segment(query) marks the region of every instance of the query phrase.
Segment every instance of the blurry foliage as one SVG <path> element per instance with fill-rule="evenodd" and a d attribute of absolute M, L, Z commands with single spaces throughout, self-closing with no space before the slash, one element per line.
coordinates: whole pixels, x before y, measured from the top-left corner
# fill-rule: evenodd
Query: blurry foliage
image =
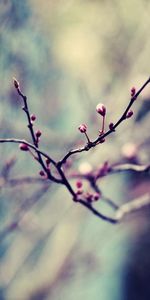
<path fill-rule="evenodd" d="M 28 138 L 25 118 L 21 110 L 21 104 L 12 85 L 12 76 L 18 78 L 25 93 L 28 97 L 31 111 L 37 115 L 37 125 L 43 132 L 41 144 L 58 159 L 81 138 L 77 130 L 78 126 L 81 122 L 88 123 L 90 135 L 96 137 L 100 122 L 95 113 L 95 105 L 99 102 L 104 102 L 108 109 L 108 119 L 112 121 L 117 119 L 128 101 L 130 94 L 130 88 L 133 84 L 138 87 L 149 76 L 150 64 L 149 56 L 150 50 L 149 28 L 150 24 L 150 2 L 138 0 L 127 1 L 113 0 L 48 0 L 0 0 L 0 80 L 1 84 L 0 101 L 0 127 L 1 137 L 13 137 Z M 20 222 L 19 230 L 7 236 L 0 244 L 0 300 L 27 300 L 32 299 L 74 300 L 78 299 L 97 300 L 129 299 L 126 290 L 128 286 L 123 291 L 124 270 L 132 252 L 130 248 L 138 246 L 134 243 L 134 237 L 147 226 L 148 220 L 142 212 L 137 218 L 116 227 L 100 222 L 83 209 L 72 204 L 70 197 L 62 187 L 51 186 L 38 198 L 39 186 L 25 184 L 18 187 L 7 187 L 1 188 L 0 208 L 0 224 L 2 229 L 18 214 L 21 204 L 27 201 L 31 205 L 29 210 L 25 211 Z M 102 164 L 104 160 L 129 162 L 129 158 L 122 155 L 122 146 L 127 143 L 138 145 L 147 140 L 149 133 L 148 113 L 149 101 L 149 94 L 146 90 L 135 106 L 136 123 L 132 120 L 122 125 L 115 134 L 101 147 L 81 157 L 83 161 L 95 166 Z M 130 199 L 146 190 L 148 185 L 144 178 L 140 178 L 138 185 L 134 186 L 136 176 L 127 174 L 101 180 L 100 185 L 108 197 L 112 197 L 119 203 Z M 15 145 L 1 145 L 0 152 L 2 158 L 0 162 L 2 168 L 5 161 L 15 155 L 17 162 L 11 171 L 10 178 L 38 174 L 38 167 L 32 159 L 23 153 L 19 153 Z M 148 163 L 148 144 L 143 148 L 139 148 L 138 163 Z M 80 159 L 76 158 L 73 167 L 77 169 L 80 165 Z M 142 104 L 144 99 L 148 99 L 146 106 Z M 149 259 L 148 248 L 145 254 Z M 142 295 L 142 300 L 148 299 Z M 145 247 L 149 247 L 148 241 Z M 147 234 L 144 240 L 148 238 Z"/>

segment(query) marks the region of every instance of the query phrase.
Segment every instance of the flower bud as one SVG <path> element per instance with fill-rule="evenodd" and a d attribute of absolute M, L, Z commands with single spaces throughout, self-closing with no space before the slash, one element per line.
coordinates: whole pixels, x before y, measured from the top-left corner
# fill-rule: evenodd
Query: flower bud
<path fill-rule="evenodd" d="M 126 118 L 130 118 L 133 114 L 133 111 L 131 110 L 127 112 L 126 117 Z"/>
<path fill-rule="evenodd" d="M 78 189 L 76 194 L 79 195 L 83 194 L 83 190 L 79 189 L 79 191 Z"/>
<path fill-rule="evenodd" d="M 81 182 L 80 180 L 76 182 L 76 186 L 79 190 L 81 188 L 83 184 L 82 185 L 82 180 Z"/>
<path fill-rule="evenodd" d="M 93 196 L 93 200 L 96 201 L 98 201 L 100 197 L 100 194 L 99 193 L 95 193 Z"/>
<path fill-rule="evenodd" d="M 104 143 L 105 142 L 105 138 L 103 138 L 98 142 L 100 143 Z"/>
<path fill-rule="evenodd" d="M 37 130 L 36 133 L 35 133 L 37 138 L 39 138 L 42 134 L 43 133 L 39 130 Z"/>
<path fill-rule="evenodd" d="M 137 88 L 133 87 L 131 89 L 131 97 L 133 97 L 136 93 L 136 89 Z"/>
<path fill-rule="evenodd" d="M 51 165 L 50 164 L 50 161 L 47 157 L 45 161 L 47 166 Z"/>
<path fill-rule="evenodd" d="M 36 119 L 36 115 L 35 114 L 31 114 L 30 119 L 32 120 L 30 121 L 35 121 Z"/>
<path fill-rule="evenodd" d="M 44 175 L 45 177 L 45 174 L 43 170 L 42 169 L 39 173 L 39 175 L 43 177 Z"/>
<path fill-rule="evenodd" d="M 17 78 L 13 78 L 14 85 L 17 90 L 19 87 L 19 82 L 15 79 Z"/>
<path fill-rule="evenodd" d="M 109 128 L 111 131 L 115 131 L 113 127 L 114 127 L 114 124 L 112 123 L 109 124 Z"/>
<path fill-rule="evenodd" d="M 104 117 L 106 114 L 106 106 L 105 108 L 104 104 L 100 103 L 96 106 L 96 110 L 100 115 Z"/>
<path fill-rule="evenodd" d="M 23 143 L 22 143 L 20 144 L 19 145 L 19 149 L 23 151 L 28 151 L 29 149 L 28 145 L 27 145 Z"/>
<path fill-rule="evenodd" d="M 85 124 L 81 124 L 78 128 L 81 133 L 85 133 L 87 130 L 87 126 Z"/>

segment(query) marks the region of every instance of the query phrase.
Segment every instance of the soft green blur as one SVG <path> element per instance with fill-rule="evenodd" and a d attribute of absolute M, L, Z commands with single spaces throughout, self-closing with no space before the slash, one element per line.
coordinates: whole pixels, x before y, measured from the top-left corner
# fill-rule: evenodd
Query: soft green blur
<path fill-rule="evenodd" d="M 37 128 L 42 130 L 41 148 L 52 154 L 54 158 L 59 159 L 71 148 L 84 143 L 84 139 L 78 131 L 78 126 L 82 123 L 87 123 L 90 139 L 96 139 L 101 121 L 95 111 L 96 104 L 102 101 L 107 107 L 107 114 L 106 127 L 110 121 L 114 121 L 118 118 L 130 99 L 130 90 L 132 86 L 140 87 L 149 76 L 150 64 L 150 42 L 149 38 L 150 18 L 150 2 L 145 0 L 48 0 L 0 0 L 0 127 L 1 137 L 12 137 L 29 139 L 25 117 L 21 109 L 21 101 L 18 97 L 14 88 L 12 78 L 16 77 L 19 81 L 23 91 L 28 97 L 28 101 L 31 112 L 36 114 L 37 118 L 36 124 Z M 127 277 L 126 264 L 129 260 L 132 250 L 135 246 L 134 239 L 138 234 L 139 222 L 142 233 L 143 228 L 149 228 L 142 214 L 133 220 L 132 218 L 120 225 L 111 225 L 97 219 L 83 208 L 72 203 L 70 196 L 64 188 L 52 185 L 34 205 L 31 209 L 27 210 L 20 221 L 19 230 L 7 236 L 0 244 L 0 300 L 80 300 L 84 298 L 88 300 L 134 300 L 126 295 Z M 144 142 L 148 135 L 148 118 L 143 118 L 140 124 L 135 124 L 135 118 L 120 126 L 117 132 L 103 145 L 87 154 L 83 154 L 74 160 L 74 168 L 79 168 L 81 163 L 89 163 L 94 168 L 108 159 L 109 163 L 119 161 L 128 162 L 126 155 L 130 146 Z M 24 185 L 14 187 L 5 187 L 1 189 L 0 202 L 0 224 L 3 229 L 11 221 L 21 203 L 30 197 L 38 197 L 38 185 Z M 133 198 L 146 189 L 147 185 L 142 177 L 138 188 L 130 190 L 129 180 L 128 175 L 115 175 L 100 182 L 100 186 L 106 195 L 120 204 Z M 25 153 L 20 153 L 16 145 L 0 145 L 1 163 L 1 168 L 6 161 L 12 158 L 16 158 L 16 163 L 11 171 L 11 178 L 31 175 L 38 176 L 39 166 Z M 139 112 L 142 106 L 142 100 L 150 97 L 147 88 L 135 107 L 135 115 Z M 142 151 L 139 155 L 139 163 L 147 163 L 147 152 Z M 145 300 L 150 298 L 140 298 Z"/>

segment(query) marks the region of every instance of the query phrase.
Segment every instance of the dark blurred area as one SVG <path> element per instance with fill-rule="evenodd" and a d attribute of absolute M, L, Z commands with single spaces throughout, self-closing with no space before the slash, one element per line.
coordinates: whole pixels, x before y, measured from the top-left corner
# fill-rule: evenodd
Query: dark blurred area
<path fill-rule="evenodd" d="M 0 138 L 12 137 L 30 140 L 25 116 L 21 108 L 22 104 L 13 86 L 13 77 L 17 78 L 23 91 L 27 96 L 30 112 L 36 114 L 37 118 L 35 126 L 42 131 L 41 148 L 55 159 L 60 159 L 70 149 L 85 142 L 78 130 L 79 124 L 86 122 L 91 139 L 95 139 L 98 133 L 100 121 L 95 111 L 96 103 L 103 102 L 107 108 L 106 127 L 111 122 L 115 122 L 124 110 L 130 99 L 130 90 L 133 85 L 138 89 L 149 77 L 150 63 L 149 57 L 150 49 L 149 35 L 150 17 L 150 1 L 90 0 L 25 0 L 0 0 Z M 88 300 L 150 300 L 149 280 L 150 248 L 149 230 L 150 226 L 149 216 L 150 212 L 149 207 L 127 217 L 121 224 L 111 225 L 96 218 L 84 208 L 74 204 L 64 187 L 39 180 L 39 167 L 27 153 L 20 153 L 17 144 L 0 144 L 0 151 L 0 300 L 80 300 L 84 298 Z M 147 87 L 134 105 L 134 117 L 122 124 L 115 133 L 109 137 L 106 143 L 90 152 L 75 156 L 71 164 L 72 170 L 94 169 L 107 161 L 111 164 L 128 163 L 147 165 L 150 157 L 149 146 L 150 87 Z M 113 200 L 119 205 L 150 192 L 148 173 L 125 172 L 100 179 L 99 185 L 105 196 Z M 98 203 L 100 210 L 102 203 Z M 74 179 L 70 182 L 74 185 Z"/>

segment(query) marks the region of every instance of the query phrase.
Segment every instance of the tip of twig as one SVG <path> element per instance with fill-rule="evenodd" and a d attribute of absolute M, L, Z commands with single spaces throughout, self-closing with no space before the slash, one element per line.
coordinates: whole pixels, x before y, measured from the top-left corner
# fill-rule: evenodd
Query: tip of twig
<path fill-rule="evenodd" d="M 17 90 L 19 87 L 19 83 L 15 77 L 13 77 L 14 88 L 15 87 Z"/>

